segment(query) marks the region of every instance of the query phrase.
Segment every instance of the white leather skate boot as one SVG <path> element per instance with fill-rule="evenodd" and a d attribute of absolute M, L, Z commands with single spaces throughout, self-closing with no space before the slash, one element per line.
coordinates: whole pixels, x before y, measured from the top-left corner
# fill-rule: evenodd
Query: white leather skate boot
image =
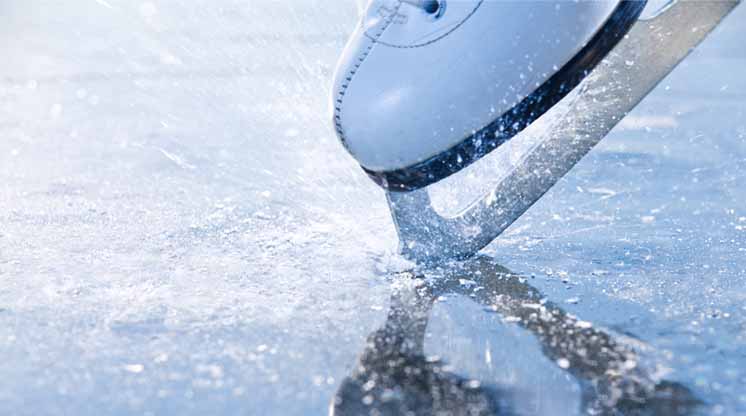
<path fill-rule="evenodd" d="M 343 144 L 372 178 L 390 191 L 411 191 L 433 183 L 463 168 L 509 139 L 547 111 L 578 84 L 624 36 L 645 6 L 645 1 L 593 0 L 371 0 L 338 65 L 332 96 L 335 130 Z"/>

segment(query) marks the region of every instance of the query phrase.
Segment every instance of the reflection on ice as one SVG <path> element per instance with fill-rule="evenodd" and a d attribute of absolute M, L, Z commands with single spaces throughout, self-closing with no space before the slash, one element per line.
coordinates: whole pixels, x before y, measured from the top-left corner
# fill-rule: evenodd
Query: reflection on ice
<path fill-rule="evenodd" d="M 515 323 L 537 339 L 546 358 L 573 377 L 582 387 L 582 404 L 584 413 L 599 415 L 689 415 L 703 404 L 686 387 L 675 382 L 661 379 L 643 365 L 637 351 L 609 333 L 564 311 L 560 306 L 548 301 L 523 278 L 496 264 L 487 258 L 480 257 L 463 264 L 432 280 L 426 280 L 427 274 L 405 272 L 403 278 L 410 279 L 410 283 L 396 286 L 391 297 L 391 304 L 385 324 L 370 335 L 351 375 L 343 381 L 331 403 L 331 415 L 487 415 L 523 413 L 520 409 L 535 408 L 529 403 L 518 403 L 525 396 L 508 386 L 491 386 L 461 376 L 441 359 L 427 356 L 425 352 L 425 334 L 434 304 L 444 296 L 460 295 L 480 304 L 486 311 L 499 313 L 507 324 Z"/>

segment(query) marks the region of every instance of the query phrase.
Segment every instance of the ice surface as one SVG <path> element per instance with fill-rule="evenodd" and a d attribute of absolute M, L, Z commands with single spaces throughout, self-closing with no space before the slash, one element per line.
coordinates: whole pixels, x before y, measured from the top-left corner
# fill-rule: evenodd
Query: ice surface
<path fill-rule="evenodd" d="M 358 5 L 351 1 L 160 1 L 86 0 L 67 2 L 30 0 L 0 4 L 0 135 L 0 415 L 194 414 L 323 415 L 370 350 L 369 338 L 384 326 L 407 276 L 394 274 L 409 267 L 395 256 L 396 238 L 382 194 L 337 143 L 329 122 L 327 92 L 335 60 L 355 22 Z M 583 378 L 561 369 L 574 361 L 548 348 L 520 312 L 528 309 L 558 311 L 611 335 L 618 344 L 635 350 L 651 377 L 677 383 L 703 402 L 701 413 L 746 414 L 746 188 L 746 93 L 745 10 L 740 8 L 628 118 L 541 201 L 486 251 L 492 261 L 526 277 L 517 288 L 544 297 L 507 311 L 497 304 L 475 302 L 485 279 L 474 273 L 459 278 L 472 283 L 438 294 L 429 316 L 422 353 L 440 363 L 469 389 L 504 391 L 510 407 L 524 413 L 579 414 Z M 445 209 L 463 203 L 461 192 L 439 194 Z M 461 179 L 464 187 L 481 184 L 485 174 Z"/>

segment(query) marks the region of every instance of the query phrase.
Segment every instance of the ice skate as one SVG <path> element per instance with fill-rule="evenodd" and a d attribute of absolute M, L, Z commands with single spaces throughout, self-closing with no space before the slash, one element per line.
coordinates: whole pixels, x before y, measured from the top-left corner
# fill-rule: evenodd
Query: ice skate
<path fill-rule="evenodd" d="M 470 257 L 498 236 L 562 177 L 633 108 L 737 5 L 738 1 L 695 2 L 674 0 L 645 20 L 639 20 L 645 1 L 534 2 L 488 1 L 377 1 L 371 1 L 339 64 L 332 96 L 336 131 L 341 142 L 374 181 L 385 188 L 404 254 L 411 259 L 424 261 Z M 432 209 L 426 187 L 459 171 L 518 134 L 553 108 L 571 91 L 578 93 L 565 105 L 564 116 L 553 119 L 540 141 L 500 183 L 456 218 L 443 218 Z"/>

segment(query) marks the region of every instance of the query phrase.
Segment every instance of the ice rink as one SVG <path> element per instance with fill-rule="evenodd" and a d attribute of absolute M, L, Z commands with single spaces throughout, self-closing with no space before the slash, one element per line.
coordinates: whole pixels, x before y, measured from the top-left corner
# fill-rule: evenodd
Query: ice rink
<path fill-rule="evenodd" d="M 391 401 L 412 399 L 424 410 L 433 386 L 454 386 L 517 414 L 582 415 L 589 385 L 603 384 L 599 377 L 573 371 L 569 356 L 591 349 L 554 345 L 543 334 L 573 326 L 603 334 L 587 341 L 603 349 L 610 343 L 624 351 L 622 366 L 639 377 L 644 388 L 675 384 L 683 414 L 746 414 L 746 88 L 746 5 L 739 8 L 577 167 L 464 271 L 440 270 L 448 284 L 428 295 L 413 288 L 407 264 L 396 255 L 396 236 L 382 192 L 335 140 L 327 100 L 334 63 L 357 20 L 358 7 L 353 0 L 215 0 L 211 1 L 27 0 L 0 2 L 0 290 L 0 415 L 321 415 L 336 401 L 339 414 L 349 402 L 364 409 L 380 386 L 358 385 L 362 370 L 387 362 L 386 342 L 422 331 L 419 350 L 405 356 L 406 367 L 434 373 L 421 391 L 391 389 Z M 538 327 L 519 321 L 527 303 L 555 314 Z M 443 210 L 453 209 L 460 198 L 452 188 L 437 194 Z M 509 301 L 497 305 L 481 298 L 480 290 L 494 291 Z M 574 339 L 573 332 L 551 339 Z"/>

